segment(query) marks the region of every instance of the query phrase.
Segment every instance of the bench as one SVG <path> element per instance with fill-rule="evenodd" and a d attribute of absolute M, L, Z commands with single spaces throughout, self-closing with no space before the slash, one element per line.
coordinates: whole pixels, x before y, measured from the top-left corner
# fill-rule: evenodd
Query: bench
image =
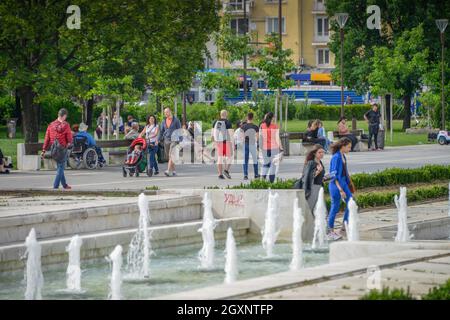
<path fill-rule="evenodd" d="M 289 140 L 301 140 L 301 143 L 288 143 L 290 144 L 289 148 L 290 148 L 289 154 L 292 155 L 305 155 L 310 151 L 312 150 L 315 144 L 316 143 L 305 141 L 306 137 L 306 133 L 304 132 L 289 132 Z"/>
<path fill-rule="evenodd" d="M 43 143 L 27 143 L 25 144 L 18 144 L 17 156 L 18 168 L 20 170 L 39 170 L 41 167 L 41 159 L 40 154 L 43 147 Z M 108 164 L 113 164 L 122 163 L 127 151 L 128 150 L 113 150 L 107 151 L 101 150 Z M 103 149 L 129 147 L 132 141 L 133 140 L 99 140 L 95 142 L 97 146 Z M 57 169 L 53 160 L 44 158 L 42 159 L 44 169 Z"/>
<path fill-rule="evenodd" d="M 358 142 L 354 149 L 354 151 L 358 152 L 359 151 L 368 151 L 368 139 L 366 138 L 362 138 L 362 134 L 365 132 L 361 129 L 356 129 L 358 130 L 352 130 L 350 131 L 356 138 Z M 342 137 L 345 137 L 345 135 L 340 135 L 338 131 L 333 131 L 333 136 L 338 139 Z"/>

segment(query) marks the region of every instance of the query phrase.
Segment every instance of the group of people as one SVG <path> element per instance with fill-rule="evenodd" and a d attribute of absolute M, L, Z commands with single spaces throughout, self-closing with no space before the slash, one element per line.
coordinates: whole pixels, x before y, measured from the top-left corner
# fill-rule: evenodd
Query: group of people
<path fill-rule="evenodd" d="M 95 132 L 98 138 L 101 139 L 103 135 L 108 133 L 108 127 L 110 131 L 109 133 L 116 135 L 117 133 L 121 133 L 125 134 L 125 139 L 132 140 L 136 138 L 139 134 L 139 125 L 138 121 L 134 119 L 133 115 L 127 115 L 127 120 L 124 124 L 122 117 L 118 115 L 117 111 L 115 111 L 112 120 L 110 128 L 109 125 L 109 117 L 103 111 L 97 119 Z"/>
<path fill-rule="evenodd" d="M 267 113 L 259 126 L 254 123 L 254 114 L 249 112 L 245 120 L 238 123 L 238 129 L 233 132 L 231 123 L 228 119 L 228 113 L 225 109 L 220 112 L 220 119 L 216 120 L 213 124 L 212 136 L 217 154 L 217 167 L 219 179 L 231 178 L 230 169 L 233 157 L 233 152 L 242 152 L 244 159 L 243 166 L 244 176 L 244 180 L 248 180 L 248 168 L 251 155 L 255 179 L 262 178 L 274 182 L 283 151 L 284 151 L 280 140 L 279 131 L 272 112 Z M 263 159 L 261 175 L 259 173 L 259 149 L 262 153 Z"/>

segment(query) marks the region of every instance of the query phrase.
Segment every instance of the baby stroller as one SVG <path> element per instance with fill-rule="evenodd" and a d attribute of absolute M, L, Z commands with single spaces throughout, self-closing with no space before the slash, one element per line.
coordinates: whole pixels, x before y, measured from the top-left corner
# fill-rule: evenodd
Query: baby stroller
<path fill-rule="evenodd" d="M 147 147 L 146 140 L 142 138 L 138 138 L 133 140 L 127 152 L 127 156 L 123 166 L 123 176 L 126 177 L 128 173 L 130 177 L 135 175 L 138 178 L 139 174 L 145 171 L 147 166 L 147 160 L 145 155 Z"/>

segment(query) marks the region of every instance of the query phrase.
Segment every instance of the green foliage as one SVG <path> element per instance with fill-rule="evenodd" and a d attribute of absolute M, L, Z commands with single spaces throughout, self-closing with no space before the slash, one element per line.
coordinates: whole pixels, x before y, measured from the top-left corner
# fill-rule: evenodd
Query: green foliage
<path fill-rule="evenodd" d="M 239 95 L 239 89 L 238 73 L 229 71 L 231 72 L 226 73 L 214 72 L 208 72 L 200 73 L 200 78 L 202 85 L 205 89 L 210 90 L 218 89 L 222 93 L 232 97 Z"/>
<path fill-rule="evenodd" d="M 411 294 L 408 287 L 406 291 L 403 290 L 405 289 L 389 289 L 389 287 L 384 287 L 381 292 L 379 290 L 373 289 L 367 294 L 360 298 L 360 300 L 415 300 Z"/>
<path fill-rule="evenodd" d="M 356 202 L 360 208 L 368 208 L 372 207 L 392 205 L 394 202 L 394 196 L 398 194 L 397 190 L 396 192 L 377 192 L 361 193 L 357 192 L 356 197 Z M 422 201 L 426 200 L 439 198 L 448 195 L 449 190 L 447 185 L 430 185 L 432 186 L 422 187 L 407 190 L 407 198 L 409 202 L 413 202 Z"/>
<path fill-rule="evenodd" d="M 253 180 L 246 184 L 243 183 L 239 184 L 241 185 L 228 187 L 230 189 L 285 189 L 292 189 L 293 186 L 295 182 L 295 179 L 288 179 L 284 180 L 277 178 L 275 182 L 271 183 L 270 181 L 266 180 Z"/>
<path fill-rule="evenodd" d="M 409 168 L 405 169 L 401 168 L 391 168 L 370 174 L 362 173 L 353 174 L 351 177 L 354 184 L 357 189 L 398 185 L 403 185 L 417 183 L 422 183 L 431 182 L 439 180 L 450 180 L 450 165 L 427 165 L 419 168 Z"/>
<path fill-rule="evenodd" d="M 429 290 L 428 294 L 422 296 L 422 300 L 450 300 L 450 278 L 446 283 L 437 287 L 433 287 L 433 288 Z"/>
<path fill-rule="evenodd" d="M 81 107 L 69 99 L 63 97 L 55 96 L 49 96 L 41 97 L 37 102 L 41 108 L 41 124 L 44 126 L 55 120 L 57 118 L 57 114 L 60 109 L 63 108 L 67 109 L 68 113 L 68 117 L 67 119 L 70 124 L 80 123 L 82 119 L 81 118 Z"/>
<path fill-rule="evenodd" d="M 295 66 L 294 62 L 291 60 L 292 50 L 290 49 L 283 49 L 277 35 L 267 35 L 265 41 L 265 42 L 270 44 L 261 50 L 259 57 L 255 61 L 251 62 L 253 66 L 261 70 L 262 74 L 267 81 L 268 87 L 269 89 L 287 88 L 293 85 L 293 81 L 289 79 L 286 79 L 285 74 L 292 71 Z"/>
<path fill-rule="evenodd" d="M 9 95 L 1 97 L 0 98 L 0 125 L 5 125 L 5 121 L 9 118 L 13 116 L 15 107 L 15 99 Z"/>

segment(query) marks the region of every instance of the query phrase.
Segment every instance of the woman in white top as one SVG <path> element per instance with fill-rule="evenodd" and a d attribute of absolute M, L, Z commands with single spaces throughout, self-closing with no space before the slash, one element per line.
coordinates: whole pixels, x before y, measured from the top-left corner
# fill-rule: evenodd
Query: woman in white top
<path fill-rule="evenodd" d="M 146 125 L 140 134 L 140 137 L 145 137 L 147 143 L 148 153 L 148 161 L 147 174 L 150 178 L 154 173 L 155 175 L 159 174 L 158 163 L 157 165 L 156 155 L 158 151 L 158 145 L 159 127 L 157 123 L 156 117 L 153 115 L 149 115 L 147 119 Z"/>

